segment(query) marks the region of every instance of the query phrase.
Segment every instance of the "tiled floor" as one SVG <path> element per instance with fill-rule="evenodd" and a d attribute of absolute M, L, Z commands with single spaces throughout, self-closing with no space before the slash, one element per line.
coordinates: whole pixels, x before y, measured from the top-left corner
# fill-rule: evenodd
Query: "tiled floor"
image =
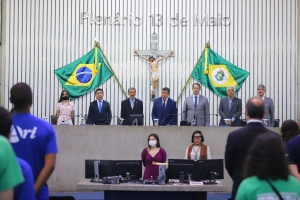
<path fill-rule="evenodd" d="M 97 192 L 83 193 L 77 192 L 75 193 L 51 193 L 50 196 L 72 196 L 76 199 L 74 200 L 104 200 L 104 193 L 102 192 Z M 229 197 L 230 199 L 230 194 L 226 193 L 208 193 L 208 197 L 207 200 L 227 200 Z"/>

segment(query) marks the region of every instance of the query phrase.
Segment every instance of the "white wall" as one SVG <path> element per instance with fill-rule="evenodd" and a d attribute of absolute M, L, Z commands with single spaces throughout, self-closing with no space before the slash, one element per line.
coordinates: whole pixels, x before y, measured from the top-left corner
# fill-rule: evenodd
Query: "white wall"
<path fill-rule="evenodd" d="M 176 100 L 197 61 L 200 56 L 206 41 L 210 39 L 212 49 L 231 62 L 251 73 L 237 96 L 243 100 L 243 107 L 248 98 L 256 95 L 256 86 L 261 83 L 267 86 L 267 96 L 273 98 L 275 105 L 275 118 L 286 119 L 297 119 L 297 45 L 297 0 L 207 0 L 203 1 L 195 0 L 171 0 L 167 1 L 155 0 L 55 0 L 48 1 L 29 0 L 11 0 L 6 2 L 6 8 L 3 25 L 2 60 L 5 73 L 4 88 L 4 99 L 6 107 L 11 108 L 8 100 L 9 96 L 9 89 L 17 82 L 26 82 L 32 87 L 34 95 L 33 114 L 42 117 L 48 117 L 55 112 L 55 106 L 62 88 L 53 71 L 71 62 L 85 54 L 93 47 L 95 36 L 99 40 L 102 48 L 125 90 L 132 86 L 137 88 L 137 97 L 144 101 L 144 110 L 147 126 L 151 120 L 150 81 L 149 68 L 147 62 L 133 55 L 134 49 L 150 49 L 150 35 L 155 31 L 159 37 L 158 50 L 171 50 L 175 51 L 175 56 L 160 63 L 161 78 L 158 88 L 171 87 L 171 98 Z M 114 17 L 119 11 L 121 16 L 137 16 L 143 18 L 140 26 L 128 25 L 97 25 L 85 19 L 81 25 L 81 12 L 93 13 L 93 16 L 109 16 Z M 105 99 L 111 103 L 113 115 L 119 115 L 120 102 L 125 98 L 115 80 L 112 78 L 101 86 L 105 92 Z M 230 18 L 231 22 L 229 26 L 207 26 L 203 24 L 194 26 L 194 19 L 197 13 L 201 21 L 205 15 L 209 17 L 218 17 L 219 13 Z M 95 99 L 92 92 L 75 100 L 76 113 L 81 114 L 87 113 L 89 102 Z M 219 98 L 203 86 L 202 94 L 209 98 L 211 113 L 218 113 Z M 175 17 L 178 12 L 179 18 L 186 17 L 188 21 L 187 27 L 181 25 L 174 27 L 170 25 L 170 18 Z M 151 26 L 149 14 L 162 14 L 163 22 L 162 26 Z M 182 97 L 178 102 L 179 114 L 185 97 L 191 95 L 192 80 L 184 92 Z M 217 117 L 211 117 L 212 124 L 217 125 Z"/>

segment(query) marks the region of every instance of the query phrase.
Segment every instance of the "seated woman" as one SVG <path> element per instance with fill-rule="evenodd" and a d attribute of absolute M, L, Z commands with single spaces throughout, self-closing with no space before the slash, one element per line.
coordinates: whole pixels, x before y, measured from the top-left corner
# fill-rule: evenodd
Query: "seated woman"
<path fill-rule="evenodd" d="M 148 138 L 147 143 L 148 143 L 148 147 L 143 150 L 141 154 L 143 164 L 145 168 L 143 179 L 143 180 L 147 179 L 151 179 L 156 180 L 159 174 L 158 169 L 159 171 L 159 166 L 157 165 L 153 165 L 153 162 L 158 162 L 162 163 L 166 162 L 167 157 L 166 153 L 164 149 L 160 147 L 160 144 L 158 135 L 154 133 L 151 133 Z"/>
<path fill-rule="evenodd" d="M 267 199 L 300 199 L 300 182 L 294 177 L 290 175 L 284 150 L 281 139 L 276 134 L 272 133 L 264 133 L 259 136 L 254 140 L 250 149 L 247 156 L 244 168 L 244 178 L 246 178 L 240 185 L 237 192 L 235 199 L 238 200 Z"/>
<path fill-rule="evenodd" d="M 201 131 L 197 130 L 192 134 L 191 142 L 193 143 L 192 145 L 187 147 L 185 155 L 185 159 L 202 160 L 211 159 L 211 155 L 209 146 L 203 144 L 204 140 L 204 137 Z"/>
<path fill-rule="evenodd" d="M 75 111 L 74 104 L 69 100 L 70 96 L 69 93 L 67 90 L 63 90 L 61 93 L 60 98 L 56 106 L 56 113 L 57 121 L 57 125 L 65 124 L 66 125 L 73 125 L 72 119 L 74 116 L 74 109 Z"/>

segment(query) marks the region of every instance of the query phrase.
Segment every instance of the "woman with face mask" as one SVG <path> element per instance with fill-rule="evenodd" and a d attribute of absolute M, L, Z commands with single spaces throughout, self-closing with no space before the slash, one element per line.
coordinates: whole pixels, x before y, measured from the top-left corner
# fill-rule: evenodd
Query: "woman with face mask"
<path fill-rule="evenodd" d="M 153 165 L 153 162 L 158 162 L 162 163 L 166 162 L 167 155 L 164 149 L 160 147 L 160 144 L 158 135 L 154 133 L 151 133 L 148 137 L 147 144 L 148 142 L 148 147 L 143 150 L 141 155 L 143 164 L 145 168 L 143 179 L 144 180 L 148 179 L 157 180 L 157 178 L 159 174 L 159 166 L 157 165 Z"/>
<path fill-rule="evenodd" d="M 191 159 L 196 161 L 197 160 L 202 160 L 211 159 L 211 155 L 209 146 L 203 144 L 204 140 L 204 137 L 202 132 L 198 130 L 196 130 L 192 135 L 191 141 L 193 144 L 187 147 L 186 150 L 185 155 L 185 159 Z"/>
<path fill-rule="evenodd" d="M 74 105 L 71 101 L 70 103 L 70 96 L 68 91 L 67 90 L 63 90 L 61 93 L 60 98 L 56 106 L 56 113 L 57 121 L 57 125 L 73 125 L 72 118 L 73 120 L 75 108 L 74 110 Z"/>

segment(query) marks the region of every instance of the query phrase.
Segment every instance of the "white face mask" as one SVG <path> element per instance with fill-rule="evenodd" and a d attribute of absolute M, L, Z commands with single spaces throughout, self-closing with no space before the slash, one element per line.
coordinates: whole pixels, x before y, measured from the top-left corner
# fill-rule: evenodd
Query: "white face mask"
<path fill-rule="evenodd" d="M 151 147 L 152 147 L 156 146 L 157 142 L 156 140 L 149 140 L 149 142 L 148 142 Z"/>

